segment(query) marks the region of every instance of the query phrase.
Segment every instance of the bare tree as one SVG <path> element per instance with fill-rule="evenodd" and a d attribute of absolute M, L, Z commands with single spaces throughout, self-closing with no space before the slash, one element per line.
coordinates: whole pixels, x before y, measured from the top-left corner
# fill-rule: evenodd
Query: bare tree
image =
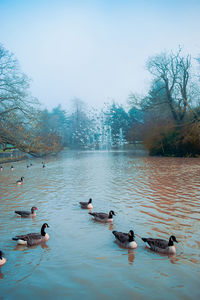
<path fill-rule="evenodd" d="M 140 107 L 144 114 L 143 122 L 139 124 L 139 128 L 134 129 L 130 132 L 132 140 L 139 130 L 140 131 L 146 147 L 151 155 L 165 155 L 188 156 L 195 156 L 200 154 L 200 121 L 199 98 L 200 100 L 199 84 L 196 79 L 197 77 L 194 75 L 190 55 L 183 56 L 180 49 L 175 53 L 163 53 L 149 58 L 147 64 L 147 68 L 153 76 L 152 84 L 147 95 L 140 100 Z M 131 95 L 131 101 L 132 105 L 138 104 L 138 97 Z"/>
<path fill-rule="evenodd" d="M 149 71 L 154 77 L 154 84 L 159 83 L 161 88 L 156 90 L 159 93 L 164 90 L 165 100 L 170 110 L 174 120 L 176 123 L 180 123 L 184 119 L 186 112 L 189 108 L 191 101 L 191 96 L 189 92 L 191 89 L 191 80 L 190 82 L 191 74 L 191 55 L 181 56 L 181 49 L 176 53 L 171 53 L 169 54 L 165 53 L 149 58 L 147 65 Z"/>
<path fill-rule="evenodd" d="M 7 117 L 11 112 L 19 112 L 25 115 L 25 116 L 29 116 L 33 109 L 33 105 L 38 104 L 38 101 L 30 95 L 29 89 L 29 85 L 30 81 L 26 75 L 21 72 L 18 61 L 15 58 L 13 54 L 8 51 L 0 44 L 0 114 L 1 118 Z"/>
<path fill-rule="evenodd" d="M 39 109 L 39 103 L 37 99 L 32 97 L 30 93 L 30 80 L 25 74 L 21 72 L 18 61 L 16 59 L 13 54 L 8 51 L 0 44 L 0 145 L 2 145 L 4 150 L 11 148 L 16 148 L 35 156 L 39 156 L 58 151 L 62 149 L 60 137 L 53 132 L 49 131 L 44 135 L 42 133 L 42 128 L 44 121 L 41 116 L 41 113 Z"/>
<path fill-rule="evenodd" d="M 31 124 L 37 115 L 37 111 L 36 106 L 39 104 L 37 100 L 30 95 L 29 88 L 29 83 L 30 81 L 26 75 L 21 72 L 18 62 L 15 58 L 13 54 L 8 51 L 0 44 L 0 143 L 4 145 L 4 147 L 8 143 L 14 145 L 16 144 L 17 136 L 20 132 L 20 128 L 27 126 L 31 126 Z"/>

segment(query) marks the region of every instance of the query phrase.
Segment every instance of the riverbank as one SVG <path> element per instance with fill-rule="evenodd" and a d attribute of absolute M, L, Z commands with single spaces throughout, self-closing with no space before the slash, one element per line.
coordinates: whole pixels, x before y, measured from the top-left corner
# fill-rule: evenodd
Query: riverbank
<path fill-rule="evenodd" d="M 27 154 L 19 150 L 11 150 L 13 151 L 4 152 L 0 152 L 0 162 L 1 164 L 10 162 L 14 162 L 22 160 L 27 158 Z"/>

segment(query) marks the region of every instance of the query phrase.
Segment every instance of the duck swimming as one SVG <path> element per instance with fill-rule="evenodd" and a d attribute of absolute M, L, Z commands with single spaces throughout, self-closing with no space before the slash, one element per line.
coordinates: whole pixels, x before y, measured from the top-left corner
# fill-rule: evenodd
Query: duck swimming
<path fill-rule="evenodd" d="M 15 211 L 15 213 L 22 217 L 26 217 L 24 218 L 29 217 L 35 217 L 36 216 L 36 212 L 35 211 L 39 209 L 37 207 L 33 207 L 32 206 L 31 211 Z"/>
<path fill-rule="evenodd" d="M 91 212 L 88 213 L 93 216 L 95 221 L 102 222 L 113 222 L 113 215 L 115 215 L 114 211 L 112 209 L 109 213 L 109 214 L 104 213 L 100 212 L 101 213 L 94 212 L 93 213 Z"/>
<path fill-rule="evenodd" d="M 170 236 L 169 241 L 161 239 L 151 238 L 142 238 L 142 239 L 146 244 L 147 247 L 156 252 L 162 253 L 165 254 L 174 254 L 176 253 L 176 249 L 174 245 L 174 242 L 178 243 L 175 236 L 171 235 L 173 236 Z"/>
<path fill-rule="evenodd" d="M 5 257 L 4 258 L 4 254 L 0 249 L 0 266 L 3 266 L 6 262 L 7 261 Z"/>
<path fill-rule="evenodd" d="M 17 183 L 19 185 L 24 183 L 24 177 L 22 175 L 21 179 L 16 181 L 16 185 Z"/>
<path fill-rule="evenodd" d="M 116 241 L 119 245 L 123 247 L 128 248 L 134 249 L 137 248 L 137 244 L 134 239 L 134 234 L 133 230 L 130 230 L 129 233 L 125 233 L 116 231 L 112 231 L 112 232 L 114 235 L 116 239 Z"/>
<path fill-rule="evenodd" d="M 19 243 L 17 244 L 31 246 L 41 244 L 39 243 L 45 242 L 49 240 L 49 235 L 45 232 L 45 228 L 47 228 L 50 226 L 46 223 L 44 223 L 41 228 L 41 233 L 31 233 L 23 235 L 19 235 L 13 238 L 11 238 Z"/>
<path fill-rule="evenodd" d="M 92 203 L 92 199 L 90 198 L 88 202 L 79 202 L 82 209 L 92 209 L 93 207 Z"/>

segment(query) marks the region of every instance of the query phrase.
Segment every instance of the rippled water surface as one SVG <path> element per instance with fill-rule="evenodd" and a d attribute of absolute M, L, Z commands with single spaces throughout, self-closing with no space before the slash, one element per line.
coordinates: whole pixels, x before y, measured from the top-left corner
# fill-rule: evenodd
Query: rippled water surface
<path fill-rule="evenodd" d="M 4 169 L 0 174 L 0 248 L 6 253 L 7 263 L 0 270 L 0 299 L 64 299 L 134 299 L 200 299 L 200 160 L 183 158 L 159 158 L 145 157 L 134 155 L 130 152 L 63 152 L 58 156 L 46 159 L 46 168 L 42 168 L 41 159 L 32 159 L 33 167 L 26 169 L 27 161 L 17 162 L 13 164 L 15 168 L 13 173 L 10 169 L 11 164 L 4 164 Z M 158 237 L 168 239 L 171 234 L 176 235 L 178 242 L 176 255 L 172 257 L 162 256 L 147 249 L 139 237 L 144 236 Z M 10 239 L 17 234 L 33 232 L 39 232 L 41 226 L 44 222 L 48 222 L 50 239 L 45 245 L 32 248 L 16 247 L 16 242 Z M 87 210 L 80 210 L 79 201 L 86 201 L 92 196 L 94 207 L 93 211 L 102 211 L 107 212 L 111 209 L 117 213 L 113 226 L 96 223 L 92 220 Z M 120 248 L 114 242 L 112 230 L 127 231 L 134 229 L 138 246 L 137 250 L 128 250 Z M 14 214 L 14 209 L 28 209 L 32 206 L 37 206 L 39 210 L 36 218 L 25 219 L 17 218 Z M 18 186 L 14 183 L 22 176 L 26 177 L 24 185 Z"/>

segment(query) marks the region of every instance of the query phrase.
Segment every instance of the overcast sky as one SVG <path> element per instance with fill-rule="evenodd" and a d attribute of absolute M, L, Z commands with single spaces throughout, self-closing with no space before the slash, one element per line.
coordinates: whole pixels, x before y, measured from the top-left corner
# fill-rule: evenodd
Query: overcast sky
<path fill-rule="evenodd" d="M 32 94 L 38 98 L 46 107 L 50 109 L 60 103 L 64 108 L 68 107 L 72 98 L 77 97 L 94 106 L 100 107 L 105 102 L 114 100 L 121 104 L 126 103 L 128 97 L 131 92 L 144 93 L 149 85 L 150 77 L 145 67 L 147 58 L 164 50 L 177 50 L 179 45 L 183 46 L 185 51 L 195 57 L 200 53 L 200 0 L 176 0 L 172 1 L 156 0 L 103 0 L 99 1 L 57 0 L 0 0 L 0 41 L 7 49 L 15 54 L 19 61 L 22 69 L 33 80 L 31 86 Z"/>

